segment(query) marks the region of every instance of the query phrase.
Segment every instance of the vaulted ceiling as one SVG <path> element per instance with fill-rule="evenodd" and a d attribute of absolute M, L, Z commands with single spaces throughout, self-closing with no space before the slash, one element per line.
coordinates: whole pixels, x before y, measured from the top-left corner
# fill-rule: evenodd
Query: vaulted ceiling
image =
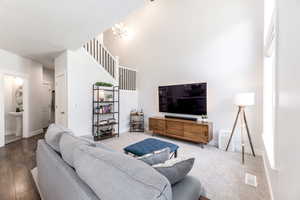
<path fill-rule="evenodd" d="M 25 57 L 31 58 L 40 62 L 47 67 L 52 67 L 54 57 L 62 51 L 66 49 L 76 49 L 82 46 L 82 44 L 89 40 L 121 20 L 131 12 L 143 6 L 145 0 L 54 0 L 20 0 L 0 0 L 0 48 L 16 53 Z"/>

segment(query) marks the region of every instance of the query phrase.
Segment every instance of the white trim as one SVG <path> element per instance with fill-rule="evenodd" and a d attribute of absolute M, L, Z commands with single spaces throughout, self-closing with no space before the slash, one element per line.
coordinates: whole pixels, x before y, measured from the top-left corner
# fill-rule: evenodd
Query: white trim
<path fill-rule="evenodd" d="M 264 170 L 266 175 L 267 181 L 268 186 L 271 199 L 272 200 L 274 200 L 273 190 L 272 188 L 270 176 L 267 165 L 268 159 L 266 157 L 266 152 L 263 152 L 263 156 L 262 154 L 263 160 Z"/>
<path fill-rule="evenodd" d="M 264 151 L 260 149 L 255 149 L 255 151 L 256 155 L 261 156 L 263 157 L 264 155 Z"/>
<path fill-rule="evenodd" d="M 121 65 L 119 65 L 119 68 L 122 68 L 127 69 L 133 71 L 138 72 L 138 70 L 133 68 Z"/>
<path fill-rule="evenodd" d="M 27 138 L 37 135 L 43 133 L 43 129 L 39 129 L 37 130 L 31 131 L 28 137 L 25 138 Z"/>
<path fill-rule="evenodd" d="M 15 135 L 17 133 L 14 131 L 5 131 L 5 136 L 8 135 Z"/>
<path fill-rule="evenodd" d="M 127 128 L 123 128 L 125 129 L 120 130 L 120 134 L 129 132 L 129 127 Z"/>

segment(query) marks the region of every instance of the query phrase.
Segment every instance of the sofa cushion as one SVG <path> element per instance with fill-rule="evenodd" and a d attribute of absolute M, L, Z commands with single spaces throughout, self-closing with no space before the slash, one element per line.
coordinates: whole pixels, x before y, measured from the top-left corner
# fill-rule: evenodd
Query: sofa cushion
<path fill-rule="evenodd" d="M 194 162 L 194 158 L 190 158 L 186 159 L 182 158 L 177 158 L 169 160 L 168 160 L 164 163 L 159 164 L 151 166 L 163 175 L 169 180 L 172 185 L 180 181 L 181 180 L 189 173 L 193 166 Z"/>
<path fill-rule="evenodd" d="M 60 139 L 63 133 L 67 132 L 71 133 L 72 132 L 68 129 L 67 129 L 60 125 L 56 124 L 50 124 L 48 128 L 45 135 L 45 139 L 46 143 L 52 147 L 55 151 L 60 152 L 60 148 L 59 145 Z"/>
<path fill-rule="evenodd" d="M 169 149 L 168 147 L 161 150 L 155 151 L 152 153 L 147 154 L 143 156 L 137 158 L 137 159 L 142 161 L 146 163 L 151 166 L 156 164 L 163 163 L 169 159 L 170 157 L 170 147 Z"/>
<path fill-rule="evenodd" d="M 61 154 L 63 159 L 72 167 L 74 167 L 74 157 L 73 159 L 74 150 L 77 146 L 84 145 L 94 146 L 94 143 L 91 142 L 87 140 L 72 135 L 67 133 L 63 133 L 60 140 L 59 144 L 60 148 L 60 152 Z"/>
<path fill-rule="evenodd" d="M 74 154 L 74 166 L 76 171 L 80 178 L 88 184 L 97 195 L 101 199 L 113 200 L 115 199 L 130 200 L 134 199 L 143 200 L 172 200 L 171 186 L 168 180 L 147 164 L 129 156 L 116 152 L 107 151 L 100 148 L 91 147 L 82 145 L 75 149 Z"/>

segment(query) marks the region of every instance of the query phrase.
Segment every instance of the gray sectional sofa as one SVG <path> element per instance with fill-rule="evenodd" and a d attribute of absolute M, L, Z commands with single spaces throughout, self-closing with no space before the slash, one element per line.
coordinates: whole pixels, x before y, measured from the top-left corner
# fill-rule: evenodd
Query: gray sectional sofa
<path fill-rule="evenodd" d="M 195 177 L 189 176 L 185 177 L 182 181 L 172 186 L 164 176 L 159 173 L 150 166 L 141 161 L 121 153 L 116 152 L 100 144 L 96 144 L 84 142 L 78 142 L 78 138 L 65 133 L 53 137 L 46 133 L 45 140 L 38 140 L 37 157 L 38 183 L 42 198 L 46 200 L 128 200 L 198 200 L 201 195 L 204 195 L 200 182 Z"/>

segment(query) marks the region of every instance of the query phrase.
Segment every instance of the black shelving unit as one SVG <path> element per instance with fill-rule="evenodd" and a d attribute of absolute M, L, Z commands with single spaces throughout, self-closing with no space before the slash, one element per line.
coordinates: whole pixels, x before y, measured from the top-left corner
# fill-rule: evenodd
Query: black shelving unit
<path fill-rule="evenodd" d="M 144 113 L 142 112 L 131 112 L 130 115 L 130 132 L 144 132 Z"/>
<path fill-rule="evenodd" d="M 93 119 L 92 129 L 94 141 L 97 141 L 117 136 L 119 137 L 119 131 L 120 127 L 119 120 L 120 112 L 119 114 L 120 108 L 120 103 L 119 105 L 120 98 L 119 91 L 119 87 L 117 86 L 110 87 L 98 86 L 94 84 L 93 87 Z M 106 100 L 106 96 L 111 96 L 110 100 Z"/>

